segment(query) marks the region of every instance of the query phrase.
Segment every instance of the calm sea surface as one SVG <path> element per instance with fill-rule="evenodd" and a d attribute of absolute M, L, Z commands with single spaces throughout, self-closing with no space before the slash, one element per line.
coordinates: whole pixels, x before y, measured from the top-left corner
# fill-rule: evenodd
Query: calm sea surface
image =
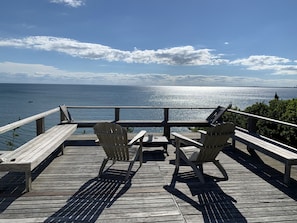
<path fill-rule="evenodd" d="M 145 87 L 129 86 L 106 86 L 84 85 L 50 85 L 28 84 L 0 84 L 0 103 L 1 107 L 0 114 L 0 127 L 17 120 L 23 118 L 51 109 L 63 104 L 70 105 L 88 105 L 111 106 L 117 105 L 120 106 L 148 106 L 181 107 L 215 107 L 219 105 L 226 106 L 231 103 L 242 110 L 247 107 L 257 102 L 262 102 L 267 103 L 274 98 L 275 92 L 283 100 L 297 98 L 297 88 L 271 88 L 237 87 L 203 87 L 159 86 L 153 87 L 149 86 Z M 131 114 L 134 120 L 136 116 L 159 116 L 159 114 L 144 114 L 141 112 Z M 0 151 L 7 143 L 8 139 L 4 139 L 0 137 Z M 208 113 L 195 114 L 192 118 L 204 118 Z M 185 112 L 179 112 L 175 115 L 189 117 L 193 115 Z M 96 115 L 108 116 L 105 111 L 99 112 L 96 109 Z M 25 134 L 24 131 L 27 132 L 26 127 L 25 130 L 19 130 L 17 138 L 21 138 L 21 134 Z M 58 122 L 57 117 L 54 122 Z M 112 118 L 114 114 L 110 114 Z M 178 118 L 183 119 L 183 117 Z"/>

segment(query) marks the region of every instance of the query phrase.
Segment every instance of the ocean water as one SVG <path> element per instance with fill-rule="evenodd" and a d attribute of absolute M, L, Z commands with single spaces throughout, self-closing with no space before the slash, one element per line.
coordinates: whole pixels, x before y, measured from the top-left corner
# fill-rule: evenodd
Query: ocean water
<path fill-rule="evenodd" d="M 63 104 L 69 105 L 116 106 L 149 106 L 172 107 L 216 107 L 219 105 L 226 106 L 231 103 L 234 106 L 243 109 L 257 102 L 262 102 L 267 103 L 274 98 L 276 92 L 280 99 L 288 99 L 297 98 L 297 88 L 270 88 L 248 87 L 193 87 L 171 86 L 106 86 L 84 85 L 52 85 L 30 84 L 0 84 L 0 103 L 1 107 L 0 114 L 0 126 L 2 126 L 15 121 L 57 107 Z M 128 111 L 125 118 L 140 119 L 144 119 L 148 117 L 153 119 L 162 116 L 162 110 L 158 111 L 144 111 L 139 112 Z M 209 113 L 209 111 L 194 112 L 181 110 L 175 111 L 176 119 L 186 119 L 205 118 Z M 97 110 L 90 113 L 80 114 L 73 113 L 77 119 L 90 119 L 94 116 L 99 119 L 112 119 L 114 114 L 107 114 L 107 111 L 101 111 Z M 26 126 L 22 129 L 17 129 L 18 132 L 15 141 L 21 141 L 14 144 L 22 142 L 22 139 L 27 137 L 26 134 L 31 134 L 29 129 L 35 128 L 31 126 Z M 11 137 L 12 132 L 4 136 L 0 136 L 0 150 L 7 148 L 7 142 L 12 141 L 6 137 Z M 51 125 L 59 120 L 58 116 L 46 119 L 46 124 Z M 77 117 L 79 116 L 88 116 L 86 117 Z M 99 117 L 104 116 L 104 118 Z"/>

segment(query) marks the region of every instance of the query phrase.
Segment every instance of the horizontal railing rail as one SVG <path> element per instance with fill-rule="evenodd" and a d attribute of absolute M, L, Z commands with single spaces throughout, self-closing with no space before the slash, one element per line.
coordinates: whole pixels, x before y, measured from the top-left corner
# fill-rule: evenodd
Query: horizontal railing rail
<path fill-rule="evenodd" d="M 247 125 L 248 126 L 244 127 L 249 133 L 254 134 L 261 134 L 262 138 L 274 143 L 281 144 L 285 143 L 284 145 L 288 146 L 292 146 L 296 147 L 295 143 L 289 142 L 285 139 L 285 136 L 282 136 L 283 140 L 279 139 L 272 139 L 271 136 L 267 135 L 262 135 L 263 133 L 258 132 L 257 123 L 260 120 L 279 125 L 284 126 L 295 129 L 293 132 L 297 129 L 297 124 L 287 122 L 274 119 L 253 114 L 235 110 L 231 109 L 229 109 L 226 111 L 236 115 L 240 115 L 246 117 L 247 119 Z M 286 133 L 289 134 L 294 134 L 292 133 Z M 236 121 L 234 121 L 235 123 L 236 125 Z"/>
<path fill-rule="evenodd" d="M 11 130 L 13 130 L 22 126 L 30 123 L 36 121 L 36 134 L 38 135 L 44 132 L 45 128 L 44 121 L 45 117 L 60 111 L 59 107 L 52 109 L 35 115 L 28 117 L 12 123 L 8 124 L 4 126 L 0 127 L 0 134 L 2 134 Z"/>
<path fill-rule="evenodd" d="M 106 120 L 117 123 L 125 127 L 159 127 L 163 128 L 163 133 L 166 137 L 170 138 L 170 129 L 173 127 L 204 127 L 210 124 L 204 119 L 198 120 L 196 119 L 192 120 L 186 119 L 188 120 L 177 120 L 170 117 L 170 111 L 175 110 L 212 110 L 216 108 L 212 107 L 175 107 L 153 106 L 66 106 L 68 112 L 71 114 L 73 110 L 90 109 L 109 109 L 114 110 L 114 114 L 112 120 Z M 149 119 L 147 118 L 139 120 L 140 119 L 127 119 L 121 117 L 121 112 L 124 110 L 163 110 L 163 115 L 157 119 Z M 72 117 L 71 122 L 78 124 L 78 127 L 92 127 L 97 123 L 105 120 L 79 120 Z M 63 122 L 65 119 L 60 120 Z"/>
<path fill-rule="evenodd" d="M 247 129 L 251 132 L 255 132 L 256 130 L 256 124 L 257 120 L 262 120 L 270 122 L 277 124 L 284 125 L 290 127 L 297 128 L 297 124 L 287 122 L 274 119 L 253 114 L 244 112 L 231 109 L 228 109 L 227 111 L 232 113 L 244 116 L 248 118 L 248 124 Z"/>
<path fill-rule="evenodd" d="M 251 120 L 257 120 L 257 119 L 266 121 L 271 122 L 277 124 L 288 126 L 290 127 L 297 128 L 297 124 L 290 123 L 278 120 L 277 120 L 270 118 L 261 116 L 248 113 L 244 112 L 231 109 L 228 109 L 227 111 L 235 114 L 242 115 L 247 117 Z"/>
<path fill-rule="evenodd" d="M 66 108 L 70 110 L 70 112 L 74 109 L 82 110 L 87 109 L 111 109 L 113 114 L 111 116 L 113 120 L 110 121 L 118 123 L 126 127 L 159 127 L 163 128 L 163 134 L 169 138 L 170 138 L 170 132 L 172 127 L 202 127 L 207 126 L 208 123 L 204 120 L 190 120 L 190 118 L 183 120 L 176 120 L 169 115 L 170 111 L 175 110 L 210 110 L 215 108 L 207 107 L 173 107 L 151 106 L 66 106 Z M 44 132 L 45 128 L 44 119 L 48 116 L 55 113 L 60 112 L 60 121 L 62 124 L 65 120 L 65 115 L 61 109 L 59 107 L 40 113 L 4 126 L 0 127 L 0 134 L 13 130 L 24 125 L 36 121 L 36 134 L 38 135 Z M 130 110 L 133 109 L 141 110 L 145 109 L 162 110 L 162 114 L 159 118 L 159 120 L 151 120 L 147 119 L 141 120 L 126 120 L 121 117 L 121 112 L 124 110 Z M 270 122 L 295 128 L 297 128 L 297 124 L 277 120 L 261 116 L 243 112 L 231 109 L 228 109 L 227 111 L 237 115 L 242 115 L 248 118 L 248 124 L 247 129 L 251 132 L 256 132 L 256 124 L 257 120 L 264 120 Z M 101 120 L 91 120 L 87 116 L 84 121 L 76 120 L 70 120 L 82 125 L 79 127 L 92 127 L 96 122 Z"/>

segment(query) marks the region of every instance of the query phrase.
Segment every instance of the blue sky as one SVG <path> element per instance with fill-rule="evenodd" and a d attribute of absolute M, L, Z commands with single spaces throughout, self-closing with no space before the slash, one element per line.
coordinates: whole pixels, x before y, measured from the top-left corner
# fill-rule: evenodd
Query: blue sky
<path fill-rule="evenodd" d="M 297 0 L 182 0 L 58 0 L 2 0 L 0 10 L 0 83 L 47 83 L 92 84 L 149 85 L 183 85 L 206 86 L 270 86 L 293 87 L 297 86 L 297 25 Z"/>

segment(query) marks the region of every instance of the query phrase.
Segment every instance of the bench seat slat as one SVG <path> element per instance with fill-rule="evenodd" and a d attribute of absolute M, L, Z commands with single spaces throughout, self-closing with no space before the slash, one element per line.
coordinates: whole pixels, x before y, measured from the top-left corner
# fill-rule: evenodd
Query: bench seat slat
<path fill-rule="evenodd" d="M 235 132 L 235 139 L 237 139 L 240 141 L 245 141 L 245 144 L 249 144 L 250 146 L 254 146 L 252 145 L 265 149 L 265 152 L 268 152 L 275 155 L 280 156 L 287 160 L 287 159 L 292 160 L 296 160 L 297 162 L 297 153 L 295 153 L 289 150 L 287 150 L 283 148 L 268 142 L 254 136 L 250 135 L 246 133 L 243 133 L 237 130 Z"/>
<path fill-rule="evenodd" d="M 51 146 L 52 143 L 58 142 L 65 138 L 67 138 L 69 134 L 70 134 L 76 129 L 75 125 L 58 125 L 60 126 L 55 126 L 50 129 L 44 133 L 34 138 L 14 151 L 10 153 L 9 153 L 4 156 L 8 163 L 11 159 L 15 159 L 14 163 L 26 163 L 31 161 L 34 160 L 34 155 L 39 153 L 43 153 L 44 150 L 48 150 Z"/>
<path fill-rule="evenodd" d="M 27 154 L 23 154 L 25 155 L 18 161 L 21 162 L 27 162 L 44 155 L 43 154 L 48 151 L 49 155 L 61 144 L 61 141 L 65 141 L 68 137 L 70 135 L 71 135 L 76 126 L 72 126 L 72 128 L 69 128 L 69 126 L 66 126 L 62 128 L 61 129 L 59 125 L 58 127 L 60 128 L 55 128 L 53 132 L 53 129 L 48 135 L 44 136 L 40 143 L 39 142 L 33 145 L 31 150 L 27 150 Z"/>

